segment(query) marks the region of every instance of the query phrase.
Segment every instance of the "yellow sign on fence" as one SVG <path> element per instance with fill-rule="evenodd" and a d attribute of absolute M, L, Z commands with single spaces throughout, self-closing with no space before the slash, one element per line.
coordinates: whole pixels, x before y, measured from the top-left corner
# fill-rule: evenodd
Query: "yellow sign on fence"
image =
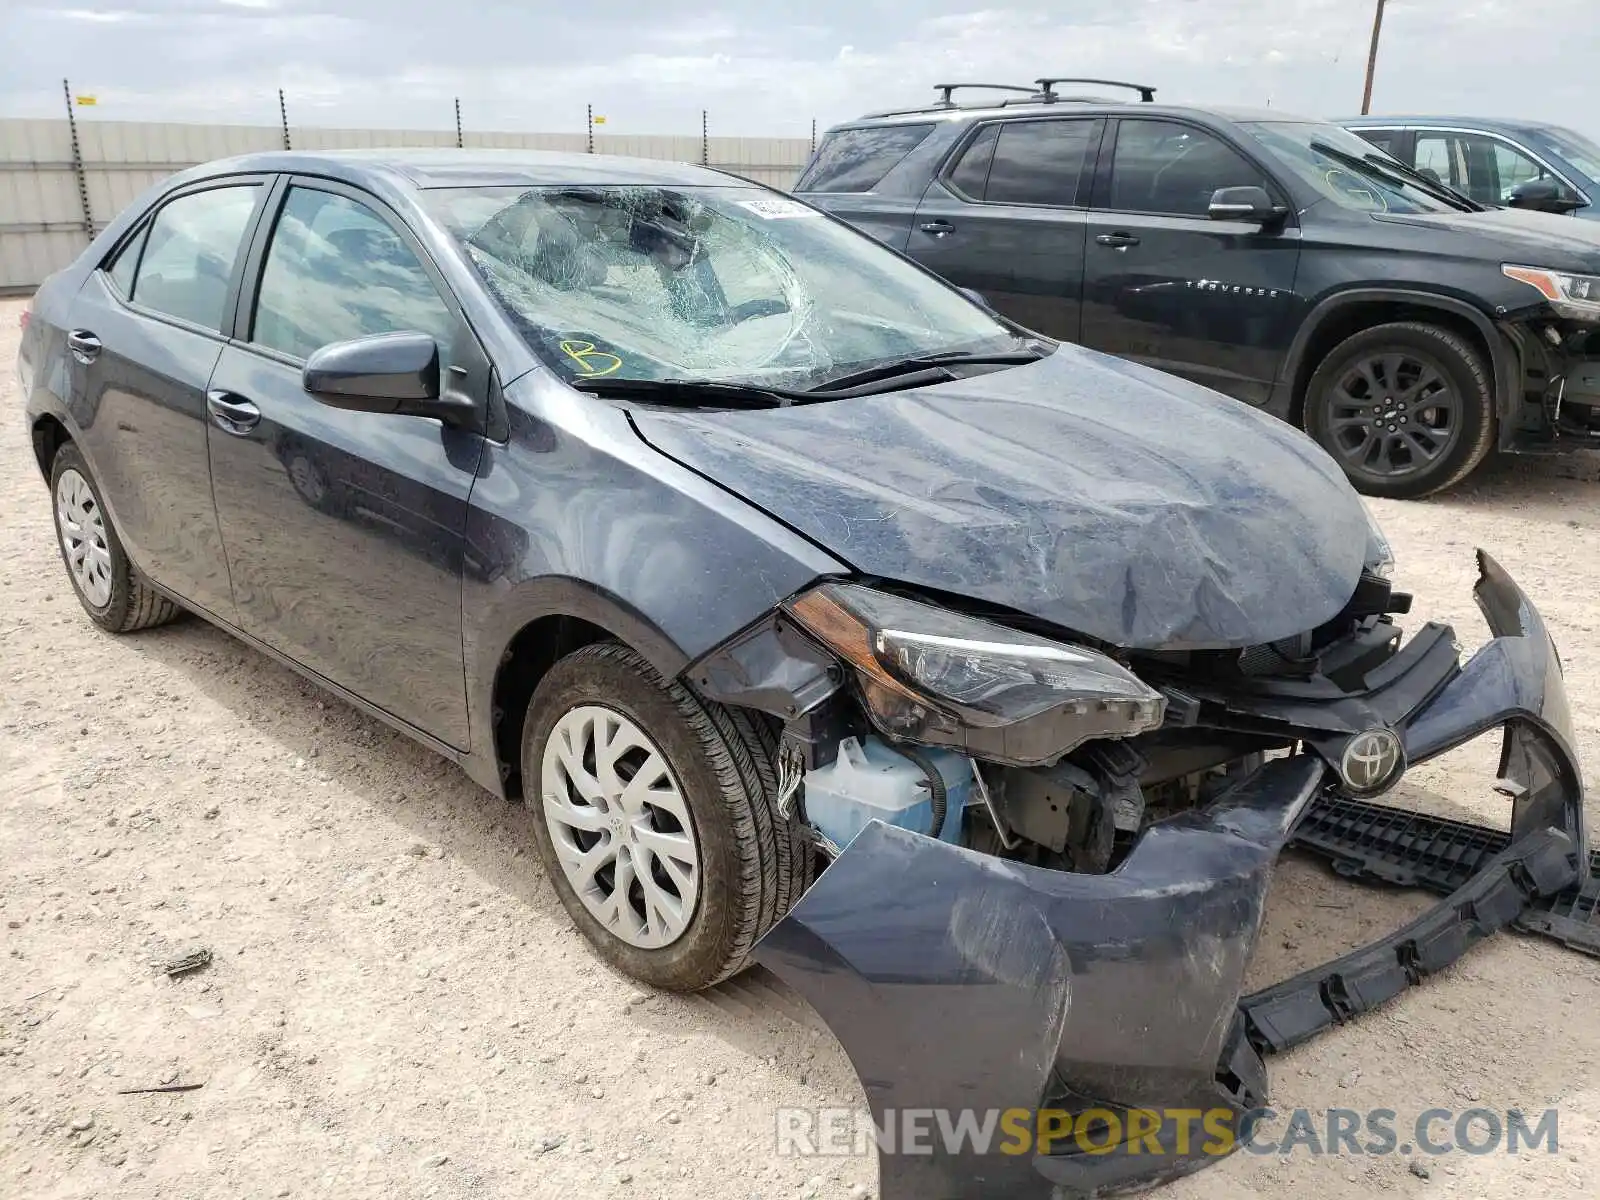
<path fill-rule="evenodd" d="M 602 125 L 606 123 L 606 117 L 602 115 L 595 115 L 592 119 L 593 124 L 598 125 Z"/>
<path fill-rule="evenodd" d="M 73 102 L 80 107 L 87 107 L 97 105 L 97 97 L 93 95 L 76 95 Z"/>

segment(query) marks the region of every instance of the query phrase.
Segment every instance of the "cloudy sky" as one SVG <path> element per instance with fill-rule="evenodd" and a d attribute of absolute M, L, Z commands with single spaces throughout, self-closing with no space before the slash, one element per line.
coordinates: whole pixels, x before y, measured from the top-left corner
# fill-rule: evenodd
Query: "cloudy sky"
<path fill-rule="evenodd" d="M 148 119 L 276 123 L 276 89 L 286 89 L 292 124 L 448 128 L 459 95 L 468 128 L 581 132 L 588 102 L 607 117 L 606 133 L 698 133 L 700 109 L 708 109 L 713 133 L 805 136 L 814 117 L 823 127 L 866 110 L 920 99 L 945 78 L 1022 83 L 1047 73 L 1116 77 L 1157 84 L 1163 100 L 1254 104 L 1324 116 L 1358 110 L 1373 0 L 991 0 L 750 0 L 717 8 L 717 0 L 586 0 L 570 5 L 489 0 L 0 0 L 0 116 L 58 116 L 62 76 L 100 101 L 86 119 Z M 1390 0 L 1375 95 L 1374 111 L 1463 112 L 1559 120 L 1600 137 L 1600 9 L 1595 0 Z"/>

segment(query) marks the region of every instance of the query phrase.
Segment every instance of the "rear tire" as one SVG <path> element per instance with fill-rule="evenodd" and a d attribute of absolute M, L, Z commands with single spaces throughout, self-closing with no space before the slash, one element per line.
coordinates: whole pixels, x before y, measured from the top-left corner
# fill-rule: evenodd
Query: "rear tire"
<path fill-rule="evenodd" d="M 51 465 L 51 493 L 59 553 L 78 599 L 93 622 L 117 635 L 153 627 L 172 621 L 181 611 L 175 604 L 153 588 L 132 564 L 100 499 L 99 487 L 78 448 L 69 441 L 58 450 Z"/>
<path fill-rule="evenodd" d="M 1451 488 L 1465 479 L 1483 463 L 1492 448 L 1495 421 L 1493 378 L 1478 351 L 1454 331 L 1422 322 L 1395 322 L 1365 330 L 1341 342 L 1326 356 L 1310 380 L 1304 402 L 1304 424 L 1308 433 L 1331 454 L 1359 492 L 1379 497 L 1418 498 Z"/>
<path fill-rule="evenodd" d="M 701 699 L 680 683 L 663 677 L 637 652 L 617 642 L 585 646 L 555 664 L 537 686 L 524 723 L 522 767 L 526 802 L 534 809 L 534 840 L 550 879 L 571 918 L 607 962 L 645 984 L 683 992 L 710 986 L 743 969 L 756 942 L 798 900 L 812 881 L 815 857 L 799 823 L 776 812 L 775 737 L 763 718 Z M 646 789 L 628 800 L 626 783 L 647 774 Z M 646 899 L 641 869 L 653 880 Z"/>

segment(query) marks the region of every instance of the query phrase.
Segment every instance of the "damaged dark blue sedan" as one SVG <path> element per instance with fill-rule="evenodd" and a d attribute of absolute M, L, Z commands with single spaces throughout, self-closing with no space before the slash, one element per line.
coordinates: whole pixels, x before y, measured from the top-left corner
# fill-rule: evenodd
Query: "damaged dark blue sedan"
<path fill-rule="evenodd" d="M 538 852 L 570 916 L 607 961 L 652 986 L 703 989 L 758 960 L 792 983 L 826 1019 L 856 1066 L 876 1117 L 908 1109 L 1048 1114 L 1104 1133 L 1008 1155 L 957 1146 L 881 1158 L 886 1200 L 1082 1196 L 1145 1186 L 1211 1162 L 1214 1150 L 1137 1151 L 1186 1109 L 1241 1120 L 1267 1098 L 1263 1057 L 1376 1006 L 1511 924 L 1586 943 L 1576 910 L 1592 885 L 1572 727 L 1557 652 L 1528 596 L 1485 555 L 1476 596 L 1495 637 L 1465 663 L 1450 628 L 1430 623 L 1403 642 L 1387 544 L 1335 463 L 1298 431 L 1198 385 L 1025 332 L 893 252 L 795 200 L 711 170 L 603 157 L 386 151 L 378 154 L 262 154 L 177 175 L 127 211 L 35 297 L 20 356 L 27 424 L 51 497 L 64 567 L 92 621 L 120 634 L 195 612 L 461 764 L 483 786 L 533 807 Z M 1323 855 L 1345 874 L 1434 889 L 1443 902 L 1388 938 L 1258 994 L 1240 995 L 1275 861 L 1291 843 Z M 1374 803 L 1412 764 L 1499 732 L 1509 834 L 1444 822 Z"/>

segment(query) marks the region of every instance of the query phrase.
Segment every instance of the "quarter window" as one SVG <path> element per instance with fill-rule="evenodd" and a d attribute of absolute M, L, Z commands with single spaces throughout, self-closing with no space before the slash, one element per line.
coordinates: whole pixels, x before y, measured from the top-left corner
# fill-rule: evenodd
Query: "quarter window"
<path fill-rule="evenodd" d="M 977 135 L 968 145 L 950 172 L 949 181 L 962 195 L 974 200 L 983 201 L 1000 126 L 995 123 L 982 128 Z"/>
<path fill-rule="evenodd" d="M 145 225 L 122 249 L 107 272 L 119 292 L 125 297 L 131 298 L 141 250 L 149 231 L 149 226 Z"/>
<path fill-rule="evenodd" d="M 253 213 L 260 191 L 258 184 L 210 189 L 181 196 L 161 207 L 150 227 L 130 297 L 135 304 L 215 330 L 220 330 L 230 283 L 243 235 Z"/>
<path fill-rule="evenodd" d="M 1002 124 L 983 198 L 992 203 L 1070 206 L 1076 203 L 1079 184 L 1094 131 L 1100 127 L 1096 119 L 1069 120 L 1013 121 Z"/>
<path fill-rule="evenodd" d="M 290 190 L 275 227 L 262 275 L 250 338 L 256 344 L 303 359 L 326 344 L 382 333 L 413 331 L 429 333 L 440 344 L 441 358 L 448 353 L 458 324 L 416 256 L 394 229 L 370 207 L 341 195 L 297 186 Z"/>
<path fill-rule="evenodd" d="M 1204 217 L 1208 215 L 1211 197 L 1217 189 L 1242 186 L 1269 187 L 1262 173 L 1228 145 L 1208 132 L 1178 123 L 1152 120 L 1123 120 L 1119 128 L 1113 160 L 1110 208 L 1118 211 Z"/>
<path fill-rule="evenodd" d="M 870 191 L 913 149 L 923 141 L 934 128 L 932 124 L 918 124 L 845 129 L 828 135 L 819 149 L 813 162 L 794 189 L 803 192 L 858 193 Z"/>

